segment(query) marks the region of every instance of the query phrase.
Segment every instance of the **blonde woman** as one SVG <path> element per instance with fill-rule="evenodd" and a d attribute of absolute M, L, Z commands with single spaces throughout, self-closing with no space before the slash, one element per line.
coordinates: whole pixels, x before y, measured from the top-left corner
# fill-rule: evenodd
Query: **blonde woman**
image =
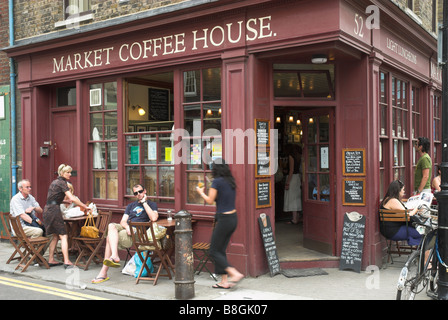
<path fill-rule="evenodd" d="M 58 241 L 61 240 L 61 247 L 64 260 L 63 263 L 65 268 L 73 268 L 73 263 L 69 260 L 68 247 L 68 237 L 60 207 L 61 204 L 65 197 L 82 208 L 90 210 L 89 208 L 70 192 L 67 182 L 71 176 L 72 169 L 69 165 L 61 164 L 58 169 L 58 178 L 51 183 L 48 191 L 46 204 L 44 208 L 43 215 L 44 224 L 48 235 L 52 234 L 53 236 L 49 248 L 49 266 L 55 266 L 63 264 L 58 262 L 54 259 L 54 253 Z"/>

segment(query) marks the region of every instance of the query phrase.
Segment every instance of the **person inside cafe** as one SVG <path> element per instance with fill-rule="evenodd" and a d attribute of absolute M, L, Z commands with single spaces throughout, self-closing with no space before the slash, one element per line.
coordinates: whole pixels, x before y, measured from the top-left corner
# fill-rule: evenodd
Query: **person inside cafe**
<path fill-rule="evenodd" d="M 72 194 L 67 183 L 71 176 L 72 168 L 71 166 L 62 163 L 58 168 L 58 178 L 51 183 L 47 194 L 47 200 L 43 212 L 43 220 L 47 235 L 54 235 L 49 246 L 49 260 L 48 262 L 50 266 L 55 266 L 63 264 L 66 269 L 73 268 L 74 264 L 70 261 L 68 249 L 68 237 L 66 228 L 60 208 L 60 206 L 65 197 L 87 211 L 91 210 L 87 205 L 83 203 Z M 62 263 L 55 260 L 54 255 L 57 244 L 60 239 L 61 241 L 61 249 L 64 261 Z"/>
<path fill-rule="evenodd" d="M 44 227 L 42 222 L 37 218 L 36 213 L 40 214 L 44 211 L 36 200 L 31 194 L 31 184 L 28 179 L 24 179 L 18 182 L 18 186 L 19 192 L 13 196 L 10 202 L 10 214 L 14 217 L 20 217 L 20 221 L 23 229 L 27 237 L 34 238 L 38 237 L 43 236 L 44 231 Z"/>
<path fill-rule="evenodd" d="M 158 208 L 156 203 L 149 200 L 146 194 L 146 190 L 142 185 L 138 184 L 133 187 L 133 193 L 138 199 L 127 206 L 120 223 L 110 223 L 107 230 L 105 253 L 102 268 L 97 276 L 92 281 L 92 283 L 100 283 L 109 280 L 108 273 L 109 267 L 120 268 L 120 259 L 118 253 L 118 248 L 130 248 L 133 243 L 129 223 L 130 221 L 137 222 L 142 222 L 157 221 L 158 217 Z"/>
<path fill-rule="evenodd" d="M 380 231 L 382 235 L 391 240 L 400 240 L 407 239 L 408 244 L 412 246 L 418 245 L 422 239 L 422 235 L 409 223 L 407 226 L 405 222 L 397 222 L 385 221 L 381 226 Z M 393 180 L 390 184 L 386 193 L 380 205 L 380 209 L 397 210 L 402 210 L 406 209 L 405 205 L 402 201 L 405 194 L 405 188 L 404 183 L 399 180 Z M 409 216 L 414 216 L 418 210 L 418 206 L 409 212 Z"/>

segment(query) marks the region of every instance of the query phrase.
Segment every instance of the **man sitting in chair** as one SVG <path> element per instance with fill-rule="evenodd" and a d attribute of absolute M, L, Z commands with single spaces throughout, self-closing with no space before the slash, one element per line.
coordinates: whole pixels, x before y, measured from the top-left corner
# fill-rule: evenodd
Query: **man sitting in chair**
<path fill-rule="evenodd" d="M 133 187 L 133 194 L 137 197 L 137 201 L 130 203 L 127 207 L 119 224 L 115 223 L 110 223 L 108 227 L 107 233 L 105 253 L 105 257 L 102 268 L 100 272 L 95 279 L 92 280 L 92 283 L 100 283 L 108 280 L 109 278 L 107 274 L 109 267 L 120 268 L 120 259 L 118 255 L 118 248 L 130 248 L 133 243 L 130 228 L 128 223 L 131 221 L 136 222 L 142 222 L 157 221 L 158 217 L 157 204 L 147 199 L 146 192 L 142 185 L 138 184 Z"/>
<path fill-rule="evenodd" d="M 19 191 L 15 196 L 13 196 L 10 202 L 10 212 L 11 216 L 16 217 L 20 217 L 20 222 L 27 237 L 34 238 L 43 236 L 43 223 L 36 217 L 35 213 L 41 214 L 43 211 L 39 204 L 31 194 L 31 184 L 29 180 L 23 179 L 18 183 L 18 187 Z"/>

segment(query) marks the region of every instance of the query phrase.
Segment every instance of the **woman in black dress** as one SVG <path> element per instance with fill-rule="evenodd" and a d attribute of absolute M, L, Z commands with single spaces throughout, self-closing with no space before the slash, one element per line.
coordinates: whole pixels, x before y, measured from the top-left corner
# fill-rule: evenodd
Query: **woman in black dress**
<path fill-rule="evenodd" d="M 60 205 L 66 196 L 70 200 L 82 208 L 90 210 L 87 206 L 74 196 L 73 196 L 68 187 L 67 182 L 70 178 L 72 169 L 69 165 L 61 164 L 58 169 L 59 177 L 51 183 L 48 191 L 46 204 L 43 213 L 43 219 L 47 234 L 52 234 L 53 236 L 49 246 L 49 265 L 54 266 L 62 264 L 54 259 L 54 254 L 57 243 L 60 238 L 61 242 L 61 247 L 64 260 L 63 264 L 65 268 L 72 268 L 73 265 L 69 258 L 68 249 L 68 237 L 62 214 L 60 209 Z"/>

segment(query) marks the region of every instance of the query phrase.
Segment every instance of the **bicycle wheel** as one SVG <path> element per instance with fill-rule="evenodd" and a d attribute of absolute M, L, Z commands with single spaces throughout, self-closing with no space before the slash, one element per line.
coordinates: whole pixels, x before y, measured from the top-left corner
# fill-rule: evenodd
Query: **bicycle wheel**
<path fill-rule="evenodd" d="M 414 300 L 416 294 L 420 291 L 418 287 L 421 281 L 421 277 L 419 276 L 420 250 L 417 250 L 412 253 L 406 262 L 400 274 L 397 287 L 397 291 L 396 300 Z"/>
<path fill-rule="evenodd" d="M 435 294 L 437 293 L 438 286 L 437 284 L 439 275 L 438 274 L 438 259 L 434 249 L 432 249 L 430 255 L 430 259 L 432 266 L 431 270 L 428 272 L 430 272 L 429 281 L 429 288 L 432 293 Z"/>

